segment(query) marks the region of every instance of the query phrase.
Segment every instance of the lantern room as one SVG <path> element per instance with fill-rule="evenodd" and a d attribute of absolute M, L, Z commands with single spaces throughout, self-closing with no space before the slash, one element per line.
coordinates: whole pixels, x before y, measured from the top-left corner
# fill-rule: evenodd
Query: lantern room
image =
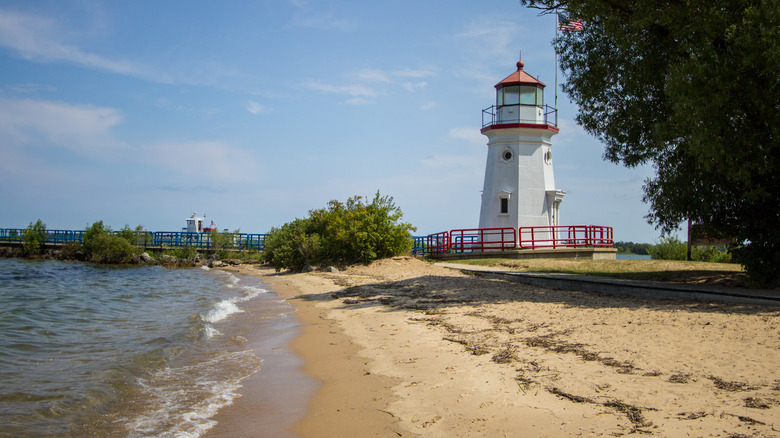
<path fill-rule="evenodd" d="M 516 71 L 495 85 L 496 91 L 496 105 L 483 110 L 483 128 L 492 125 L 517 124 L 549 124 L 556 126 L 555 122 L 548 121 L 544 103 L 544 92 L 545 84 L 524 71 L 524 65 L 523 61 L 518 61 Z"/>

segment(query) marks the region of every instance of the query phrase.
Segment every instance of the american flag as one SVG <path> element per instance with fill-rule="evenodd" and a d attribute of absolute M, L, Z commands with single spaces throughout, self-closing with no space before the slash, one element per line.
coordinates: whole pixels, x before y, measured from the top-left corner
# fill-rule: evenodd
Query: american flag
<path fill-rule="evenodd" d="M 558 31 L 564 31 L 579 32 L 583 31 L 584 25 L 583 21 L 576 19 L 571 19 L 562 13 L 558 13 Z"/>

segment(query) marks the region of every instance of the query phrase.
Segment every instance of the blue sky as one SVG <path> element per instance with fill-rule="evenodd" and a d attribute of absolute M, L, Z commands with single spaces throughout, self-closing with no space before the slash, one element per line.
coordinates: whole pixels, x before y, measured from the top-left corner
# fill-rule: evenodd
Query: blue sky
<path fill-rule="evenodd" d="M 152 231 L 179 230 L 192 212 L 204 213 L 221 228 L 261 233 L 326 205 L 327 201 L 380 192 L 393 197 L 420 234 L 477 226 L 487 147 L 480 131 L 482 109 L 494 104 L 494 85 L 513 71 L 520 51 L 527 71 L 546 83 L 546 102 L 553 103 L 555 73 L 555 18 L 527 9 L 514 0 L 385 2 L 290 0 L 205 2 L 177 1 L 6 1 L 0 7 L 0 228 L 24 227 L 40 217 L 49 229 L 81 229 L 98 219 L 115 228 L 142 225 Z M 561 224 L 613 225 L 616 240 L 657 241 L 659 233 L 643 219 L 649 208 L 641 202 L 643 181 L 653 173 L 650 167 L 628 169 L 602 160 L 603 146 L 575 124 L 576 107 L 558 93 L 560 134 L 552 138 L 556 186 L 567 192 L 561 207 Z"/>

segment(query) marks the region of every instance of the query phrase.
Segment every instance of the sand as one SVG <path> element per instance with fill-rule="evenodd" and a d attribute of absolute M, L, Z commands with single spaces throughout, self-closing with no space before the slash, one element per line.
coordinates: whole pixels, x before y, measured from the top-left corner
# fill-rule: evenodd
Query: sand
<path fill-rule="evenodd" d="M 304 419 L 288 430 L 291 434 L 304 437 L 354 436 L 503 437 L 619 436 L 632 434 L 673 437 L 681 436 L 780 437 L 780 308 L 646 299 L 555 290 L 465 274 L 408 257 L 397 257 L 337 272 L 281 273 L 265 268 L 250 268 L 297 308 L 303 328 L 291 347 L 304 359 L 303 371 L 321 382 Z M 230 430 L 230 419 L 219 428 Z"/>

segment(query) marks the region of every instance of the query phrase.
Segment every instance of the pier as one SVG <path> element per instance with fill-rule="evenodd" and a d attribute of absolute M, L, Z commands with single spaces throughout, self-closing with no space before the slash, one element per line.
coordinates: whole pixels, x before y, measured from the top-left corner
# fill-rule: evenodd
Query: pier
<path fill-rule="evenodd" d="M 207 251 L 217 249 L 212 244 L 212 233 L 200 232 L 146 232 L 134 233 L 132 244 L 148 250 L 161 250 L 190 247 Z M 228 240 L 225 249 L 232 250 L 263 250 L 266 234 L 232 233 L 226 233 L 233 238 Z M 41 243 L 45 246 L 58 247 L 69 243 L 78 244 L 83 244 L 84 230 L 47 230 L 45 240 Z M 2 228 L 0 232 L 0 246 L 22 246 L 24 229 Z M 114 230 L 113 235 L 120 234 Z"/>

